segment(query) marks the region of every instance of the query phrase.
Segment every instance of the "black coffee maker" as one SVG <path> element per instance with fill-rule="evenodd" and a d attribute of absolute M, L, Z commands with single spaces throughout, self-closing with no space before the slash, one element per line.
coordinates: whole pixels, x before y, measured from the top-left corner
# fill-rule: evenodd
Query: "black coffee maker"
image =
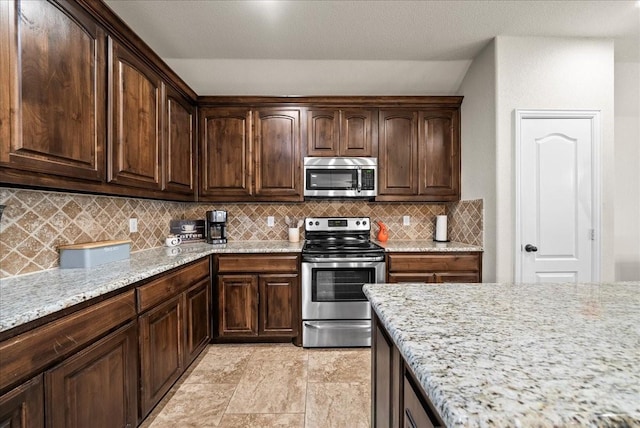
<path fill-rule="evenodd" d="M 223 210 L 214 210 L 212 211 L 207 211 L 205 215 L 205 234 L 207 243 L 214 244 L 222 244 L 227 243 L 226 230 L 227 212 Z"/>

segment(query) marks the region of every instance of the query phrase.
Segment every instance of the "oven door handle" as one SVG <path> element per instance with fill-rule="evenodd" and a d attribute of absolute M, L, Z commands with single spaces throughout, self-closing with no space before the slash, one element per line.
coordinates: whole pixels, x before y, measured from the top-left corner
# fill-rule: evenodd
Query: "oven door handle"
<path fill-rule="evenodd" d="M 330 263 L 338 263 L 342 262 L 346 263 L 363 262 L 384 262 L 384 256 L 372 257 L 348 258 L 335 258 L 315 257 L 311 257 L 305 256 L 302 262 L 306 262 L 323 263 L 323 262 Z"/>
<path fill-rule="evenodd" d="M 371 323 L 364 324 L 344 323 L 345 324 L 336 323 L 332 323 L 329 325 L 324 325 L 320 324 L 320 325 L 307 322 L 303 322 L 304 326 L 311 329 L 316 329 L 320 330 L 325 329 L 371 329 Z"/>

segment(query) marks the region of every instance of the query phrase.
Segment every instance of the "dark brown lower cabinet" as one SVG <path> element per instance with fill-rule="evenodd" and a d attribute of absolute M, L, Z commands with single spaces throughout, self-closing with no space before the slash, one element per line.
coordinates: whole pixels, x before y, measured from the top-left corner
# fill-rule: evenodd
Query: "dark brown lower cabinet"
<path fill-rule="evenodd" d="M 186 361 L 185 366 L 188 366 L 200 353 L 209 342 L 211 336 L 210 332 L 211 318 L 211 289 L 210 278 L 208 277 L 189 289 L 186 294 L 186 311 L 185 315 L 186 325 L 186 346 L 185 355 Z"/>
<path fill-rule="evenodd" d="M 297 315 L 298 307 L 297 298 L 298 278 L 298 274 L 268 274 L 259 276 L 259 290 L 261 301 L 259 308 L 259 334 L 265 336 L 279 336 L 292 337 L 296 335 L 298 330 L 298 319 Z"/>
<path fill-rule="evenodd" d="M 86 428 L 136 427 L 210 341 L 211 333 L 211 303 L 210 258 L 206 257 L 131 287 L 124 291 L 39 326 L 0 341 L 0 428 Z"/>
<path fill-rule="evenodd" d="M 372 398 L 372 403 L 374 416 L 373 427 L 378 428 L 396 428 L 400 427 L 400 398 L 401 396 L 399 379 L 402 375 L 402 360 L 399 352 L 385 331 L 380 328 L 375 328 L 372 347 L 374 351 L 372 357 L 372 377 L 375 381 Z"/>
<path fill-rule="evenodd" d="M 397 348 L 375 314 L 372 316 L 373 328 L 372 355 L 372 428 L 427 428 L 444 426 L 443 422 L 415 379 L 411 371 Z"/>
<path fill-rule="evenodd" d="M 45 411 L 47 427 L 74 428 L 92 427 L 96 428 L 135 427 L 137 422 L 137 331 L 135 322 L 130 322 L 92 345 L 45 372 Z"/>
<path fill-rule="evenodd" d="M 434 428 L 434 422 L 427 412 L 418 392 L 414 381 L 410 375 L 405 374 L 404 378 L 403 387 L 404 415 L 403 413 L 404 424 L 404 428 Z"/>
<path fill-rule="evenodd" d="M 448 253 L 428 252 L 430 253 L 392 253 L 388 255 L 388 273 L 387 282 L 392 283 L 414 282 L 425 283 L 479 283 L 482 279 L 482 252 L 470 252 Z"/>
<path fill-rule="evenodd" d="M 180 295 L 152 309 L 139 317 L 141 368 L 141 403 L 142 414 L 146 415 L 170 388 L 183 371 L 183 348 L 184 336 L 182 322 L 182 296 Z"/>
<path fill-rule="evenodd" d="M 44 406 L 43 399 L 44 395 L 42 377 L 43 376 L 39 375 L 8 392 L 0 397 L 0 428 L 44 428 Z"/>
<path fill-rule="evenodd" d="M 281 341 L 292 339 L 298 341 L 300 313 L 299 292 L 298 255 L 221 255 L 217 257 L 218 273 L 216 295 L 218 311 L 216 321 L 216 340 L 222 342 Z"/>
<path fill-rule="evenodd" d="M 210 337 L 210 290 L 209 257 L 167 274 L 137 288 L 139 314 L 140 380 L 140 420 L 144 419 L 161 399 L 209 341 Z"/>

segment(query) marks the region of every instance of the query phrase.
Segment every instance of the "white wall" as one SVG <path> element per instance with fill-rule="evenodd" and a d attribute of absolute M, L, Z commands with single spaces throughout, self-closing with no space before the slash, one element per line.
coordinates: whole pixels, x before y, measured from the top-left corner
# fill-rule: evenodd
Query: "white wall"
<path fill-rule="evenodd" d="M 526 109 L 581 109 L 600 110 L 602 122 L 601 173 L 602 185 L 601 198 L 601 247 L 602 255 L 601 276 L 602 280 L 614 280 L 614 223 L 613 212 L 614 168 L 613 163 L 614 145 L 614 46 L 612 41 L 595 39 L 513 37 L 499 36 L 496 40 L 496 121 L 496 280 L 512 282 L 514 278 L 515 187 L 514 182 L 514 110 L 519 108 Z"/>
<path fill-rule="evenodd" d="M 493 40 L 473 61 L 459 89 L 459 94 L 464 96 L 461 113 L 462 121 L 461 131 L 462 151 L 462 200 L 484 199 L 483 282 L 494 282 L 496 277 L 496 124 L 495 44 Z"/>
<path fill-rule="evenodd" d="M 614 205 L 615 215 L 615 280 L 640 280 L 640 63 L 629 63 L 615 62 L 615 186 L 614 190 L 615 198 Z"/>

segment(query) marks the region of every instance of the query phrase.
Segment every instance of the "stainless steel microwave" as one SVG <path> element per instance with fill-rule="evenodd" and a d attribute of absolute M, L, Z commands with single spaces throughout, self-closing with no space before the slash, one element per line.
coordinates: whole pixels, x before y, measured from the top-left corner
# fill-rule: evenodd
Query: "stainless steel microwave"
<path fill-rule="evenodd" d="M 333 198 L 374 198 L 377 194 L 377 158 L 355 157 L 304 157 L 304 197 Z"/>

